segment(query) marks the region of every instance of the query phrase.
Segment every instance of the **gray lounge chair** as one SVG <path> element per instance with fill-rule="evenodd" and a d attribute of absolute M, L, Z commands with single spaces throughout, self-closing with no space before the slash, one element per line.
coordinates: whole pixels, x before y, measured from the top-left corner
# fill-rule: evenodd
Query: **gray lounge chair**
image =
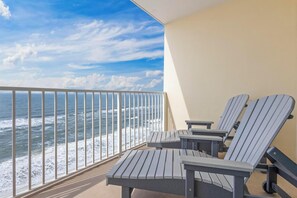
<path fill-rule="evenodd" d="M 127 151 L 124 155 L 113 167 L 106 175 L 107 184 L 117 185 L 122 186 L 122 198 L 130 198 L 134 188 L 150 190 L 181 195 L 185 195 L 189 197 L 229 197 L 244 198 L 245 183 L 267 149 L 287 119 L 294 107 L 295 102 L 292 97 L 285 95 L 275 95 L 273 96 L 265 97 L 251 102 L 244 115 L 240 125 L 228 151 L 224 159 L 218 159 L 201 152 L 192 150 L 174 149 L 134 151 Z"/>
<path fill-rule="evenodd" d="M 223 149 L 224 143 L 228 137 L 230 133 L 236 124 L 238 125 L 237 121 L 241 113 L 246 105 L 250 95 L 244 94 L 239 95 L 229 99 L 226 105 L 223 113 L 218 122 L 217 129 L 210 129 L 211 125 L 214 122 L 208 121 L 192 121 L 186 120 L 186 124 L 188 125 L 188 130 L 182 130 L 167 132 L 154 132 L 149 136 L 147 144 L 148 147 L 165 148 L 181 148 L 181 142 L 180 137 L 182 136 L 184 141 L 190 139 L 191 144 L 192 144 L 191 149 L 196 150 L 201 150 L 205 151 L 209 154 L 211 154 L 211 147 L 208 142 L 204 143 L 206 136 L 201 143 L 201 140 L 198 145 L 193 141 L 191 141 L 194 138 L 197 144 L 197 137 L 192 137 L 195 135 L 203 135 L 220 136 L 215 140 L 219 140 L 221 150 Z M 207 129 L 195 129 L 191 127 L 195 125 L 200 125 L 207 126 Z M 186 144 L 189 146 L 190 144 Z"/>

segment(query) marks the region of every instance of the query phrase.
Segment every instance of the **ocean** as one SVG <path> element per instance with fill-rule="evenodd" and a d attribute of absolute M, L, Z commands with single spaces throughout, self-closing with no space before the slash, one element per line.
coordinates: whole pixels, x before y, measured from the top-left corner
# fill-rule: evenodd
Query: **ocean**
<path fill-rule="evenodd" d="M 12 190 L 12 109 L 12 93 L 4 92 L 0 94 L 0 143 L 1 147 L 0 152 L 0 197 L 5 196 L 10 194 Z M 19 92 L 16 95 L 16 146 L 17 192 L 21 192 L 28 187 L 28 94 Z M 102 159 L 107 158 L 106 131 L 106 117 L 107 115 L 108 147 L 108 157 L 118 152 L 117 107 L 116 94 L 114 97 L 114 126 L 112 126 L 112 94 L 108 94 L 108 105 L 106 109 L 106 95 L 102 94 L 102 127 L 102 151 L 100 151 L 99 130 L 99 95 L 95 94 L 94 101 L 94 114 L 95 158 L 98 162 L 100 153 L 102 153 Z M 159 118 L 145 122 L 144 119 L 144 111 L 145 107 L 140 105 L 145 103 L 138 103 L 138 100 L 133 101 L 131 96 L 131 119 L 129 125 L 128 96 L 126 96 L 126 118 L 123 113 L 125 109 L 121 108 L 122 114 L 122 125 L 124 128 L 124 120 L 126 120 L 126 130 L 122 129 L 123 149 L 125 144 L 129 148 L 131 139 L 131 146 L 134 146 L 145 141 L 146 131 L 144 126 L 156 125 L 161 122 Z M 41 184 L 42 178 L 42 114 L 41 93 L 32 93 L 32 116 L 31 120 L 32 126 L 32 186 L 37 186 Z M 45 182 L 52 181 L 55 173 L 54 136 L 54 94 L 50 93 L 45 93 L 45 137 Z M 59 176 L 65 175 L 66 160 L 65 141 L 65 93 L 58 93 L 57 98 L 57 119 L 58 161 L 57 170 Z M 75 171 L 76 160 L 75 129 L 75 94 L 68 93 L 68 166 L 69 172 Z M 78 165 L 81 169 L 85 165 L 84 146 L 84 94 L 78 94 Z M 86 108 L 87 164 L 91 164 L 93 159 L 92 132 L 92 95 L 87 93 Z M 152 116 L 146 108 L 148 118 Z M 112 128 L 114 128 L 114 132 L 112 135 Z M 138 111 L 142 112 L 138 116 Z"/>

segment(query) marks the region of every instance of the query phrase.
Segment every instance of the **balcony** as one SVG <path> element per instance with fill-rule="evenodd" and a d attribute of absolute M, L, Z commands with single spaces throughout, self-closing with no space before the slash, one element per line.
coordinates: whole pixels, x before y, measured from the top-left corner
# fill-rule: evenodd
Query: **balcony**
<path fill-rule="evenodd" d="M 162 24 L 164 28 L 164 83 L 163 92 L 143 91 L 95 90 L 16 87 L 0 87 L 0 171 L 0 197 L 106 197 L 115 198 L 121 196 L 121 188 L 117 186 L 106 186 L 105 175 L 125 151 L 132 149 L 149 149 L 145 146 L 147 138 L 151 132 L 186 128 L 184 121 L 188 119 L 217 120 L 227 99 L 237 94 L 246 93 L 253 99 L 273 94 L 287 94 L 297 98 L 297 63 L 296 52 L 297 18 L 296 1 L 268 0 L 236 0 L 232 1 L 220 0 L 131 0 L 139 7 Z M 294 118 L 284 126 L 273 143 L 294 161 L 296 161 L 297 141 L 296 107 L 293 112 Z M 269 196 L 262 190 L 262 183 L 267 175 L 255 171 L 247 184 L 251 194 Z M 133 193 L 133 197 L 181 197 L 137 189 Z M 280 177 L 278 183 L 289 194 L 296 197 L 296 188 Z"/>
<path fill-rule="evenodd" d="M 130 92 L 98 90 L 51 89 L 32 88 L 0 87 L 1 115 L 1 140 L 10 135 L 11 139 L 6 142 L 0 142 L 6 153 L 2 152 L 1 167 L 8 171 L 2 172 L 1 197 L 74 197 L 95 197 L 99 196 L 120 197 L 120 187 L 110 186 L 105 186 L 105 174 L 114 164 L 122 153 L 129 149 L 148 149 L 144 145 L 150 132 L 163 130 L 166 102 L 164 98 L 165 94 L 161 92 Z M 261 183 L 265 178 L 265 174 L 255 173 L 247 185 L 254 194 L 265 195 L 261 187 Z M 140 190 L 134 191 L 135 197 L 177 197 L 172 195 Z M 280 183 L 289 192 L 293 194 L 293 188 L 282 179 Z"/>

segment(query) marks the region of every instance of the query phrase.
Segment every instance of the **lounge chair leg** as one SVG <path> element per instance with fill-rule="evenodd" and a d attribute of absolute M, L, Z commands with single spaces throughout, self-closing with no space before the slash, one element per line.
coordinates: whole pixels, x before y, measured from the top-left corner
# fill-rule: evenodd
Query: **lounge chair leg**
<path fill-rule="evenodd" d="M 215 141 L 212 141 L 211 144 L 211 155 L 214 157 L 218 157 L 219 147 L 219 143 Z"/>
<path fill-rule="evenodd" d="M 243 198 L 244 196 L 244 177 L 242 177 L 234 176 L 234 185 L 233 198 Z"/>
<path fill-rule="evenodd" d="M 186 170 L 186 176 L 185 191 L 185 197 L 188 198 L 194 198 L 194 184 L 195 180 L 194 175 L 194 171 L 192 170 Z"/>
<path fill-rule="evenodd" d="M 132 195 L 133 188 L 122 186 L 122 198 L 131 198 L 131 193 Z"/>
<path fill-rule="evenodd" d="M 273 184 L 277 184 L 277 168 L 273 166 L 268 166 L 267 174 L 267 178 L 264 186 L 265 190 L 264 188 L 265 192 L 266 192 L 271 194 L 275 192 L 273 188 Z"/>

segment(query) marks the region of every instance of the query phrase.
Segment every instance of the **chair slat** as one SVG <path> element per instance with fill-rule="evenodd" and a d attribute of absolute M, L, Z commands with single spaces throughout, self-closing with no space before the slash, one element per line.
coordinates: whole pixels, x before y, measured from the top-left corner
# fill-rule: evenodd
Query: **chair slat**
<path fill-rule="evenodd" d="M 139 179 L 145 179 L 149 170 L 150 166 L 152 162 L 152 160 L 154 156 L 155 152 L 149 152 L 149 153 L 144 163 L 140 173 L 138 176 Z"/>
<path fill-rule="evenodd" d="M 165 167 L 164 178 L 166 179 L 173 178 L 173 152 L 172 150 L 168 150 L 167 152 L 166 161 Z"/>
<path fill-rule="evenodd" d="M 127 178 L 125 179 L 129 178 L 132 173 L 132 172 L 134 169 L 138 161 L 144 152 L 137 152 L 133 159 L 130 163 L 129 165 L 123 173 L 122 176 L 122 178 Z"/>
<path fill-rule="evenodd" d="M 154 159 L 155 160 L 152 160 L 147 176 L 147 179 L 154 179 L 155 177 L 156 170 L 159 162 L 159 159 L 161 151 L 159 150 L 155 150 L 157 151 L 153 151 L 155 152 Z"/>
<path fill-rule="evenodd" d="M 157 168 L 155 176 L 156 179 L 159 179 L 164 178 L 165 170 L 166 158 L 167 154 L 167 150 L 164 150 L 164 152 L 161 152 L 158 165 Z"/>
<path fill-rule="evenodd" d="M 127 151 L 126 151 L 124 155 L 121 157 L 119 161 L 117 161 L 117 162 L 107 174 L 107 177 L 113 177 L 113 176 L 120 167 L 121 166 L 123 161 L 129 156 L 132 151 L 133 150 L 129 150 Z"/>
<path fill-rule="evenodd" d="M 121 178 L 123 173 L 129 165 L 131 161 L 132 161 L 135 156 L 135 154 L 138 152 L 134 150 L 132 150 L 129 156 L 125 158 L 123 162 L 119 168 L 116 172 L 113 177 L 116 178 Z"/>
<path fill-rule="evenodd" d="M 174 164 L 173 171 L 173 175 L 174 179 L 182 179 L 181 167 L 180 162 L 180 157 L 179 150 L 174 149 L 173 152 L 174 150 L 173 160 Z M 180 163 L 175 163 L 178 162 Z"/>
<path fill-rule="evenodd" d="M 136 166 L 130 176 L 130 178 L 135 179 L 137 179 L 143 166 L 142 166 L 144 163 L 147 157 L 149 152 L 148 150 L 144 150 L 142 156 L 141 154 L 141 158 L 139 160 L 137 165 L 139 166 Z"/>

